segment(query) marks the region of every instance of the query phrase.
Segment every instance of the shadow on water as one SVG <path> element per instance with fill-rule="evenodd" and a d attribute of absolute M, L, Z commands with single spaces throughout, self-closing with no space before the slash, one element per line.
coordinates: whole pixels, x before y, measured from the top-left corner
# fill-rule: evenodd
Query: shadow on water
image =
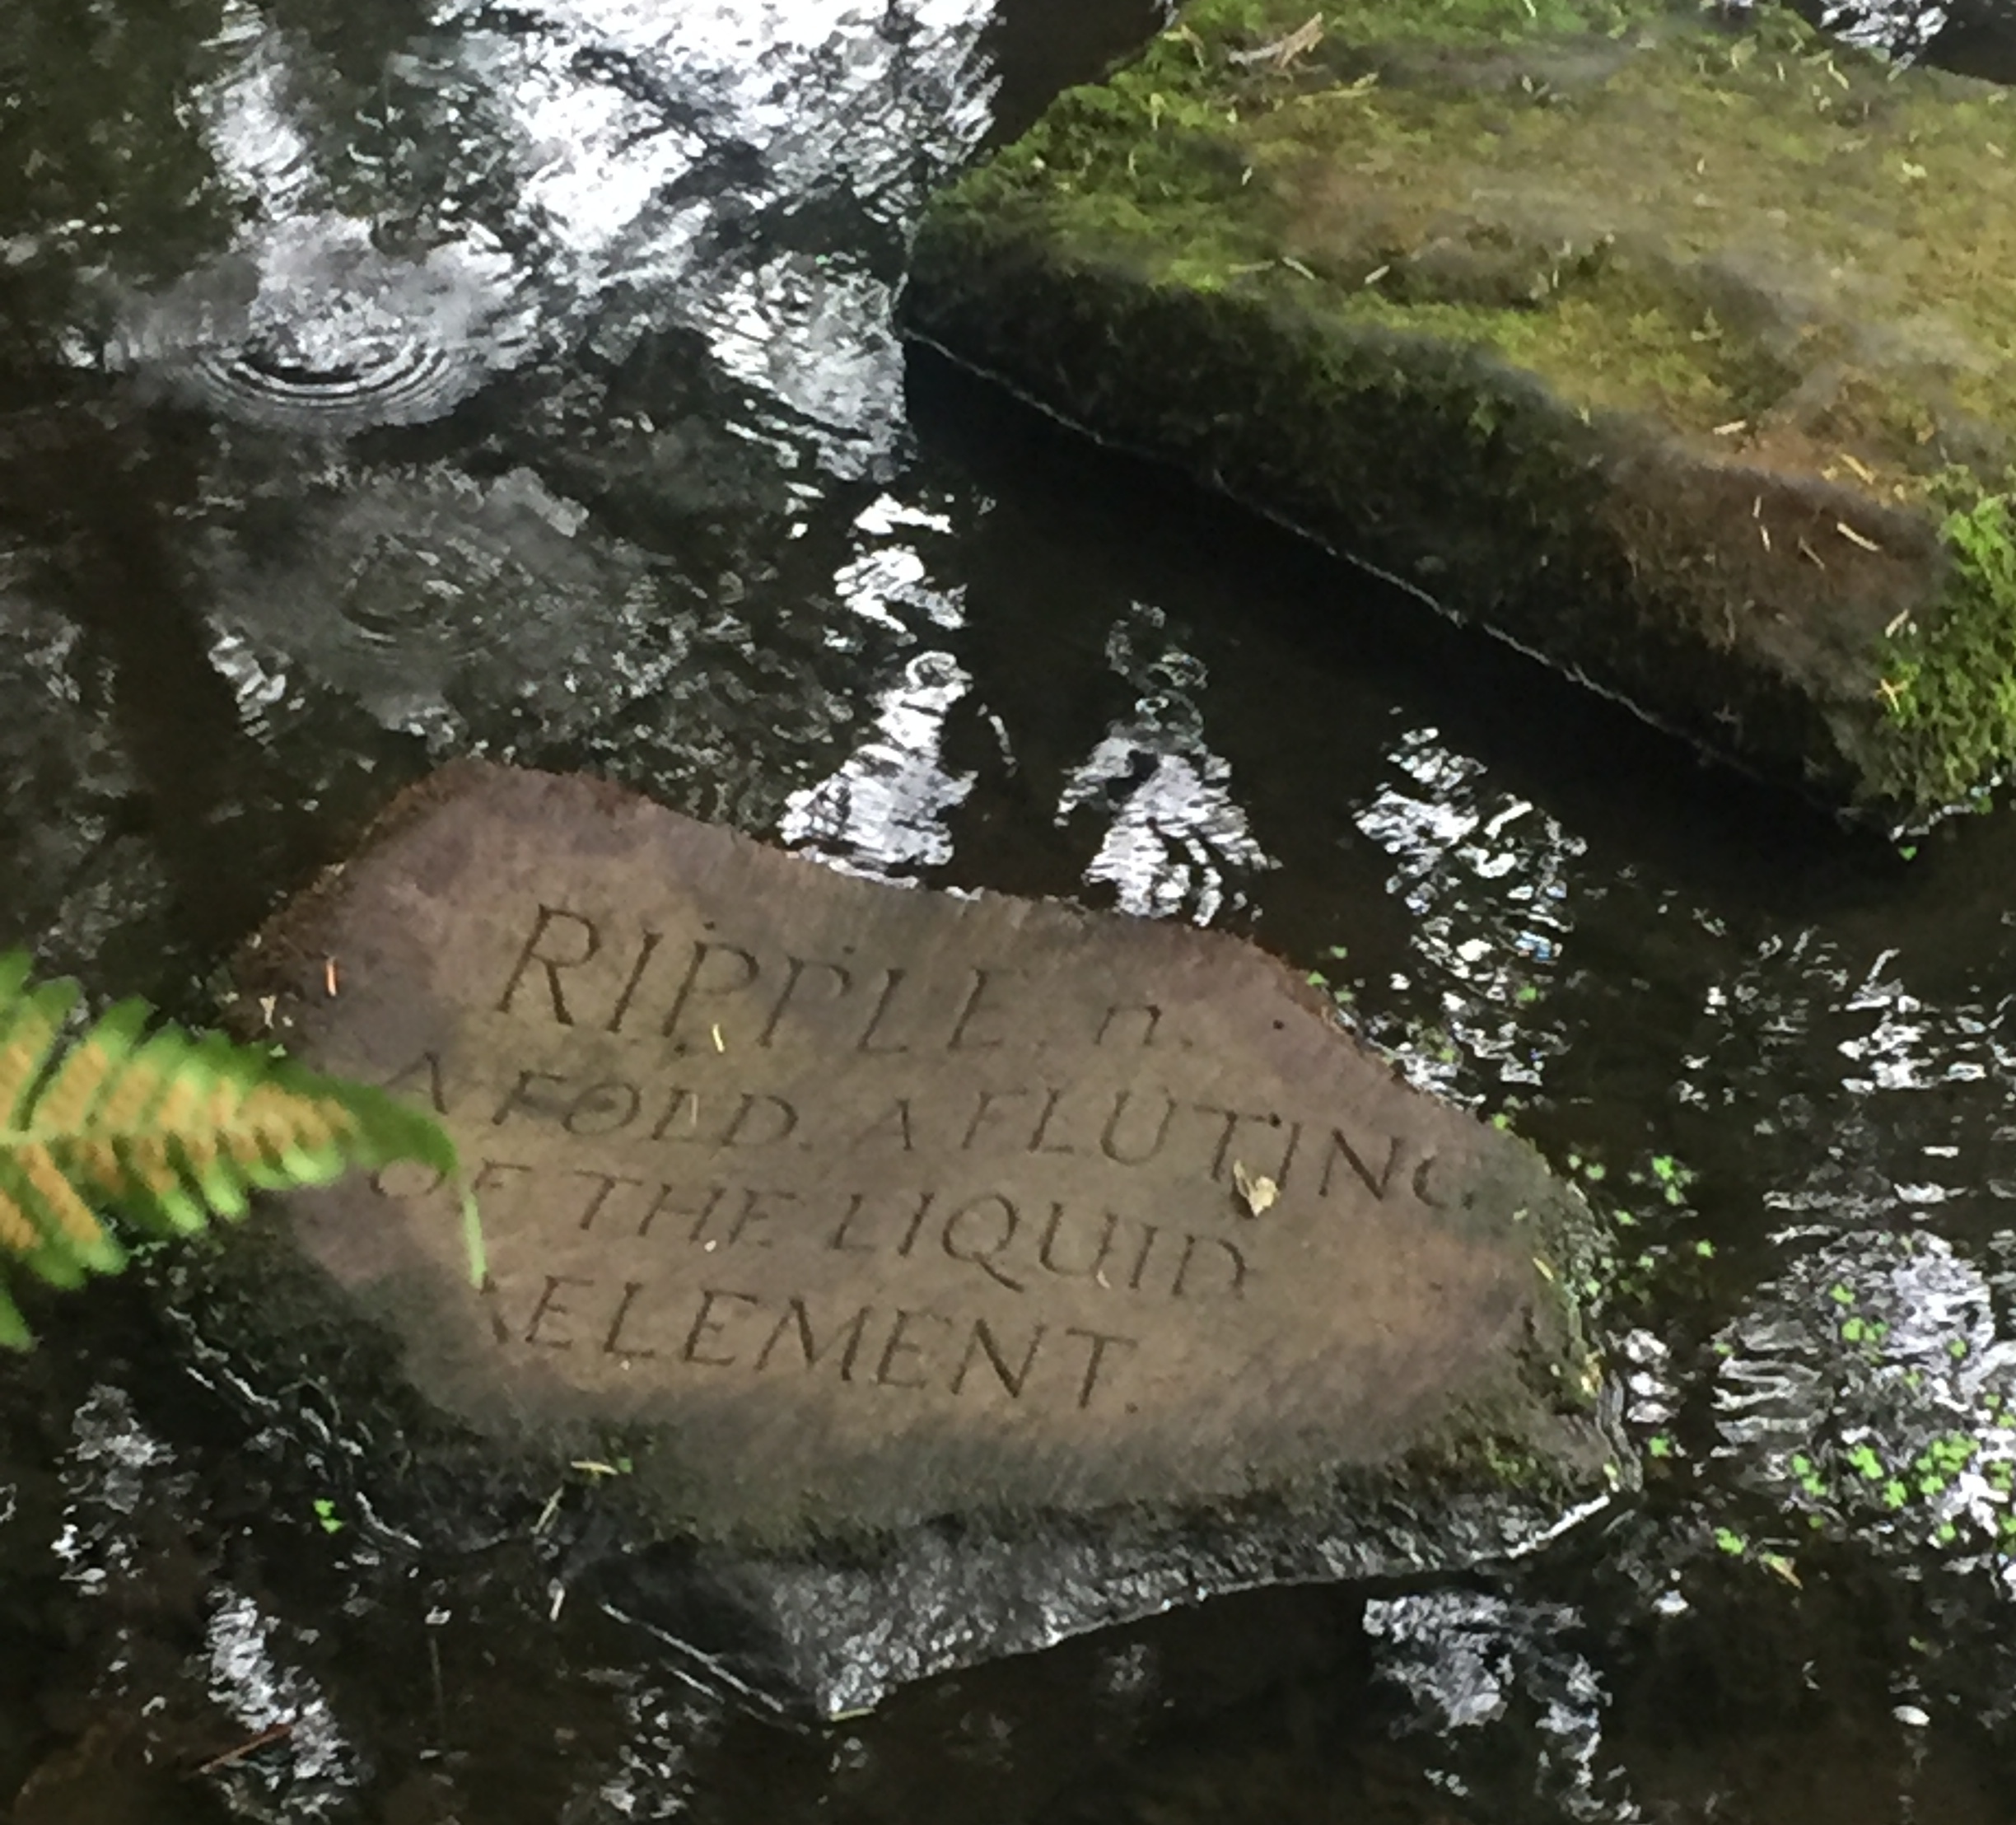
<path fill-rule="evenodd" d="M 1144 462 L 1096 447 L 926 349 L 911 355 L 909 408 L 924 446 L 968 474 L 992 500 L 972 569 L 992 612 L 973 612 L 970 646 L 987 701 L 1010 724 L 1070 744 L 1113 712 L 1110 701 L 1090 702 L 1075 720 L 1058 701 L 1061 688 L 1096 684 L 1110 699 L 1121 680 L 1097 669 L 1108 630 L 1082 618 L 1085 599 L 1095 595 L 1157 604 L 1166 620 L 1194 628 L 1216 688 L 1232 703 L 1246 803 L 1276 844 L 1329 833 L 1339 811 L 1360 791 L 1410 707 L 1428 705 L 1449 742 L 1482 762 L 1513 791 L 1542 799 L 1580 829 L 1626 844 L 1649 866 L 1686 866 L 1695 889 L 1754 903 L 1760 892 L 1793 896 L 1776 910 L 1790 918 L 1849 894 L 1888 893 L 1905 875 L 1888 846 L 1704 758 L 1691 763 L 1672 738 L 1538 663 L 1424 609 L 1421 600 Z M 1268 918 L 1280 921 L 1305 888 L 1318 903 L 1335 898 L 1324 856 L 1305 842 L 1269 886 Z M 1019 755 L 1035 818 L 1055 772 L 1025 749 Z M 991 854 L 1010 842 L 1004 805 L 985 828 Z M 1028 877 L 1026 891 L 1068 890 L 1076 875 Z M 1327 781 L 1332 814 L 1311 817 Z M 1080 664 L 1060 669 L 1051 656 L 1076 650 Z M 1045 615 L 1038 639 L 1027 638 L 1030 614 Z"/>
<path fill-rule="evenodd" d="M 184 422 L 161 422 L 138 435 L 126 427 L 94 425 L 90 410 L 47 408 L 0 422 L 0 537 L 14 537 L 37 554 L 25 582 L 32 592 L 68 617 L 85 637 L 82 667 L 104 674 L 111 728 L 136 777 L 128 828 L 148 841 L 168 877 L 176 930 L 198 957 L 215 956 L 255 922 L 265 907 L 264 881 L 301 871 L 301 856 L 259 856 L 245 810 L 272 785 L 265 754 L 240 726 L 233 693 L 212 663 L 197 585 L 175 550 L 167 527 L 197 482 L 189 447 L 201 441 L 201 427 Z M 161 959 L 100 958 L 111 980 L 158 986 Z"/>
<path fill-rule="evenodd" d="M 194 1006 L 203 972 L 407 779 L 456 752 L 589 768 L 870 875 L 1052 894 L 1245 931 L 1311 970 L 1414 1079 L 1515 1125 L 1589 1188 L 1612 1235 L 1601 1298 L 1647 1492 L 1535 1562 L 1412 1588 L 1262 1591 L 904 1692 L 875 1717 L 794 1732 L 739 1711 L 592 1600 L 593 1494 L 567 1491 L 547 1533 L 470 1495 L 427 1543 L 401 1537 L 380 1515 L 397 1453 L 365 1453 L 320 1389 L 245 1384 L 132 1285 L 37 1309 L 49 1345 L 0 1372 L 0 1787 L 20 1825 L 243 1819 L 590 1825 L 618 1819 L 1164 1822 L 1996 1821 L 2016 1818 L 2016 1135 L 2008 816 L 1942 831 L 1911 860 L 1693 758 L 1629 716 L 1150 467 L 1094 450 L 893 337 L 889 306 L 908 231 L 932 183 L 1153 28 L 1140 0 L 646 5 L 623 0 L 324 6 L 183 0 L 133 12 L 28 0 L 0 16 L 0 920 L 104 993 L 138 985 Z"/>

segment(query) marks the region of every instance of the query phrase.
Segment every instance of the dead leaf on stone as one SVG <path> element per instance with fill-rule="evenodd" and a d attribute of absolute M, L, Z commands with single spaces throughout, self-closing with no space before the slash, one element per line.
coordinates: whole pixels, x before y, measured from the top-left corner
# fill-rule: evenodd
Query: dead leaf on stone
<path fill-rule="evenodd" d="M 1314 14 L 1300 27 L 1277 40 L 1246 51 L 1229 53 L 1230 61 L 1243 65 L 1271 63 L 1276 69 L 1286 69 L 1295 59 L 1315 47 L 1323 39 L 1324 30 L 1323 16 L 1320 12 Z"/>
<path fill-rule="evenodd" d="M 1251 1174 L 1241 1161 L 1233 1162 L 1232 1175 L 1234 1186 L 1249 1215 L 1254 1218 L 1259 1217 L 1276 1202 L 1279 1190 L 1274 1180 L 1267 1176 Z"/>

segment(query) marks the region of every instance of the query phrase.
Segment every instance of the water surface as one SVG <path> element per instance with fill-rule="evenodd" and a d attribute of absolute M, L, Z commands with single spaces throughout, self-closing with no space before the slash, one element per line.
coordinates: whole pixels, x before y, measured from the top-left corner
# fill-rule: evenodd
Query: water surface
<path fill-rule="evenodd" d="M 896 342 L 890 313 L 910 228 L 934 183 L 1156 25 L 1136 0 L 390 0 L 320 7 L 291 0 L 13 0 L 0 35 L 0 925 L 104 994 L 136 986 L 193 1011 L 224 952 L 408 780 L 460 752 L 594 770 L 870 875 L 1056 894 L 1244 931 L 1323 977 L 1418 1081 L 1516 1126 L 1589 1186 L 1616 1235 L 1603 1299 L 1649 1489 L 1531 1562 L 1409 1587 L 1260 1592 L 912 1690 L 874 1718 L 810 1733 L 766 1722 L 574 1591 L 572 1548 L 468 1511 L 460 1551 L 416 1547 L 379 1521 L 357 1445 L 315 1388 L 241 1386 L 119 1285 L 44 1314 L 44 1350 L 0 1371 L 0 1781 L 21 1823 L 178 1820 L 1058 1822 L 1070 1825 L 1696 1819 L 1967 1825 L 2016 1818 L 2016 1563 L 2009 1541 L 2016 1376 L 2016 1124 L 2009 1115 L 2016 829 L 2003 817 L 1942 831 L 1908 861 L 1706 765 L 1512 656 L 1482 650 L 1349 572 L 1141 469 L 1103 457 Z"/>

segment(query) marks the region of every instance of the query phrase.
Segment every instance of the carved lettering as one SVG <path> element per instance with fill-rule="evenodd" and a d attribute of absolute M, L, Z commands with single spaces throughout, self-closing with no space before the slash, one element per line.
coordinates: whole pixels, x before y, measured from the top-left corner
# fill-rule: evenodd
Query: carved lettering
<path fill-rule="evenodd" d="M 907 973 L 902 969 L 892 967 L 886 970 L 885 980 L 869 1020 L 855 1048 L 858 1053 L 880 1055 L 891 1055 L 906 1053 L 910 1049 L 908 1044 L 876 1045 L 874 1041 Z"/>
<path fill-rule="evenodd" d="M 566 1001 L 559 977 L 563 969 L 579 968 L 590 961 L 600 950 L 601 941 L 596 925 L 578 913 L 541 904 L 532 931 L 520 951 L 495 1007 L 498 1014 L 510 1013 L 517 991 L 527 972 L 536 964 L 544 970 L 553 1018 L 558 1024 L 570 1026 L 576 1023 Z M 551 955 L 539 949 L 542 941 L 561 921 L 574 928 L 579 935 L 578 955 L 569 956 Z M 564 944 L 564 937 L 556 933 L 555 943 Z"/>
<path fill-rule="evenodd" d="M 986 995 L 990 984 L 1001 976 L 1017 972 L 976 967 L 972 971 L 973 981 L 956 1017 L 946 1048 L 952 1051 L 998 1048 L 1004 1042 L 999 1036 L 987 1038 L 968 1035 L 973 1022 L 986 1014 L 1007 1011 L 998 1006 L 986 1006 Z"/>
<path fill-rule="evenodd" d="M 940 1237 L 944 1253 L 952 1260 L 976 1267 L 1006 1289 L 1021 1293 L 1024 1286 L 1001 1269 L 999 1264 L 1001 1256 L 1012 1248 L 1021 1221 L 1015 1205 L 1000 1193 L 987 1193 L 967 1202 L 948 1216 Z"/>
<path fill-rule="evenodd" d="M 567 1081 L 564 1075 L 530 1070 L 521 1070 L 516 1081 L 491 1118 L 492 1126 L 501 1126 L 514 1111 L 521 1110 L 534 1114 L 552 1114 L 552 1109 L 541 1107 L 528 1093 L 532 1082 L 536 1080 L 562 1085 Z"/>
<path fill-rule="evenodd" d="M 851 1151 L 858 1151 L 881 1140 L 886 1132 L 898 1143 L 898 1151 L 907 1154 L 914 1151 L 910 1097 L 895 1099 L 889 1111 L 861 1131 L 851 1144 Z"/>
<path fill-rule="evenodd" d="M 754 1295 L 730 1291 L 703 1288 L 693 1323 L 680 1352 L 681 1361 L 710 1367 L 733 1367 L 737 1358 L 732 1354 L 724 1356 L 701 1355 L 703 1345 L 725 1331 L 730 1320 L 712 1316 L 716 1305 L 737 1304 L 758 1309 L 763 1302 Z"/>
<path fill-rule="evenodd" d="M 761 1048 L 770 1048 L 780 1023 L 796 995 L 800 984 L 810 973 L 817 973 L 833 984 L 832 998 L 838 999 L 852 987 L 852 973 L 838 964 L 788 957 L 786 979 L 756 1043 Z"/>
<path fill-rule="evenodd" d="M 897 1251 L 899 1256 L 907 1258 L 910 1255 L 928 1215 L 936 1202 L 936 1192 L 926 1191 L 922 1193 Z"/>
<path fill-rule="evenodd" d="M 1057 1109 L 1065 1094 L 1062 1090 L 1052 1088 L 1048 1091 L 1043 1108 L 1027 1148 L 1031 1154 L 1076 1155 L 1079 1150 L 1066 1144 L 1045 1141 Z"/>
<path fill-rule="evenodd" d="M 646 1359 L 656 1356 L 656 1350 L 641 1347 L 623 1341 L 622 1333 L 632 1305 L 639 1294 L 644 1291 L 646 1283 L 632 1281 L 625 1282 L 623 1292 L 605 1337 L 603 1347 L 603 1353 Z"/>
<path fill-rule="evenodd" d="M 968 1375 L 978 1360 L 984 1358 L 1003 1389 L 1012 1400 L 1020 1401 L 1047 1329 L 1041 1323 L 1035 1324 L 1019 1369 L 1011 1369 L 1006 1356 L 985 1319 L 976 1319 L 973 1324 L 967 1348 L 952 1379 L 950 1391 L 955 1397 L 962 1393 Z"/>
<path fill-rule="evenodd" d="M 1329 1197 L 1333 1171 L 1341 1158 L 1375 1199 L 1383 1201 L 1403 1148 L 1403 1141 L 1397 1135 L 1389 1141 L 1385 1162 L 1376 1175 L 1339 1129 L 1332 1129 L 1330 1150 L 1325 1159 L 1318 1195 Z"/>
<path fill-rule="evenodd" d="M 1275 1175 L 1277 1190 L 1285 1193 L 1288 1187 L 1305 1124 L 1299 1119 L 1289 1123 L 1289 1135 L 1283 1155 Z"/>
<path fill-rule="evenodd" d="M 1127 1279 L 1127 1286 L 1131 1291 L 1141 1291 L 1144 1276 L 1156 1240 L 1161 1232 L 1158 1225 L 1144 1224 L 1142 1240 Z"/>
<path fill-rule="evenodd" d="M 586 1169 L 572 1169 L 570 1175 L 595 1182 L 578 1222 L 578 1228 L 583 1231 L 590 1230 L 608 1198 L 618 1184 L 642 1188 L 644 1182 L 640 1179 Z"/>
<path fill-rule="evenodd" d="M 920 1389 L 927 1385 L 924 1379 L 903 1379 L 893 1372 L 894 1365 L 902 1357 L 923 1358 L 924 1346 L 911 1342 L 907 1335 L 912 1320 L 950 1328 L 951 1321 L 932 1313 L 898 1309 L 874 1377 L 877 1385 Z"/>
<path fill-rule="evenodd" d="M 720 1141 L 721 1147 L 771 1146 L 788 1137 L 797 1127 L 798 1115 L 794 1106 L 778 1096 L 746 1092 Z"/>
<path fill-rule="evenodd" d="M 526 1344 L 558 1350 L 572 1350 L 573 1338 L 543 1337 L 539 1333 L 548 1319 L 562 1319 L 572 1315 L 572 1309 L 559 1303 L 560 1290 L 564 1286 L 588 1287 L 595 1284 L 592 1280 L 576 1276 L 548 1274 L 544 1277 L 544 1285 L 524 1334 Z"/>
<path fill-rule="evenodd" d="M 1235 1244 L 1217 1236 L 1188 1235 L 1172 1285 L 1172 1296 L 1179 1300 L 1190 1294 L 1192 1268 L 1201 1261 L 1216 1260 L 1221 1267 L 1230 1267 L 1230 1278 L 1222 1289 L 1232 1298 L 1242 1298 L 1249 1269 L 1243 1253 Z M 1199 1268 L 1199 1281 L 1210 1278 L 1210 1270 Z"/>
<path fill-rule="evenodd" d="M 786 1309 L 755 1360 L 757 1371 L 766 1370 L 777 1348 L 788 1333 L 795 1337 L 805 1370 L 814 1370 L 837 1344 L 843 1345 L 838 1365 L 839 1379 L 852 1383 L 854 1368 L 872 1309 L 864 1305 L 822 1345 L 815 1341 L 810 1315 L 805 1298 L 794 1295 L 786 1302 Z"/>
<path fill-rule="evenodd" d="M 1412 1177 L 1412 1185 L 1416 1199 L 1429 1208 L 1440 1210 L 1449 1208 L 1447 1201 L 1435 1195 L 1429 1188 L 1430 1174 L 1439 1162 L 1440 1155 L 1430 1152 L 1416 1165 Z"/>
<path fill-rule="evenodd" d="M 612 1034 L 618 1033 L 646 970 L 662 940 L 662 933 L 646 929 L 643 933 L 638 956 L 624 984 L 606 1025 L 605 1030 Z"/>
<path fill-rule="evenodd" d="M 642 1105 L 642 1093 L 636 1085 L 618 1081 L 606 1081 L 591 1085 L 576 1097 L 561 1119 L 566 1132 L 581 1137 L 600 1137 L 618 1132 L 636 1118 Z"/>
<path fill-rule="evenodd" d="M 770 1248 L 773 1239 L 758 1233 L 777 1213 L 767 1207 L 765 1201 L 772 1198 L 789 1202 L 800 1202 L 796 1193 L 753 1189 L 745 1190 L 742 1208 L 727 1236 L 729 1245 L 740 1244 L 748 1236 L 756 1247 Z"/>
<path fill-rule="evenodd" d="M 528 1174 L 536 1170 L 532 1165 L 486 1158 L 483 1162 L 470 1184 L 471 1195 L 479 1198 L 487 1191 L 501 1188 L 504 1181 L 496 1175 L 509 1173 Z"/>
<path fill-rule="evenodd" d="M 431 1050 L 422 1053 L 418 1059 L 385 1081 L 383 1087 L 390 1093 L 402 1093 L 424 1071 L 427 1081 L 428 1101 L 437 1115 L 446 1116 L 450 1113 L 444 1090 L 442 1065 L 439 1053 Z"/>
<path fill-rule="evenodd" d="M 874 1244 L 848 1241 L 848 1237 L 852 1225 L 866 1201 L 866 1193 L 857 1192 L 852 1193 L 847 1211 L 830 1235 L 827 1245 L 829 1250 L 836 1252 L 868 1253 L 875 1252 Z"/>
<path fill-rule="evenodd" d="M 693 1219 L 686 1239 L 695 1244 L 702 1241 L 708 1225 L 730 1189 L 726 1184 L 712 1186 L 705 1202 L 698 1211 L 679 1209 L 671 1205 L 675 1189 L 670 1183 L 661 1183 L 657 1193 L 639 1223 L 636 1235 L 640 1238 L 648 1235 L 660 1214 Z"/>
<path fill-rule="evenodd" d="M 1444 1208 L 1436 1155 L 1406 1161 L 1399 1137 L 1375 1150 L 1338 1126 L 1317 1125 L 1305 1149 L 1304 1121 L 1209 1101 L 1184 1101 L 1173 1087 L 1062 1076 L 1036 1083 L 893 1085 L 878 1102 L 823 1109 L 815 1076 L 795 1076 L 777 1090 L 740 1088 L 735 1061 L 801 1046 L 857 993 L 866 1012 L 832 1038 L 843 1053 L 900 1057 L 933 1029 L 950 1053 L 996 1053 L 1015 1041 L 1014 969 L 978 965 L 940 1001 L 900 967 L 875 969 L 705 936 L 687 941 L 684 961 L 667 967 L 664 933 L 642 929 L 601 1030 L 620 1035 L 656 979 L 672 991 L 655 1031 L 676 1050 L 716 1053 L 674 1085 L 609 1074 L 615 1057 L 596 1059 L 581 1072 L 512 1067 L 488 1125 L 545 1122 L 576 1142 L 650 1141 L 754 1155 L 782 1146 L 781 1172 L 805 1151 L 873 1164 L 930 1157 L 1076 1161 L 1072 1174 L 1175 1170 L 1224 1184 L 1235 1160 L 1284 1193 L 1297 1173 L 1325 1199 L 1354 1180 L 1382 1202 L 1402 1182 L 1424 1206 Z M 1106 1206 L 1090 1179 L 1082 1202 L 1051 1196 L 1030 1207 L 1005 1176 L 1001 1188 L 830 1191 L 721 1181 L 696 1188 L 586 1162 L 556 1165 L 581 1188 L 552 1197 L 555 1221 L 617 1249 L 670 1235 L 692 1248 L 768 1252 L 788 1273 L 793 1249 L 898 1262 L 940 1257 L 1010 1294 L 1169 1300 L 1184 1308 L 1253 1297 L 1258 1228 L 1241 1242 Z M 1005 1329 L 998 1319 L 950 1316 L 928 1308 L 711 1287 L 695 1291 L 682 1342 L 661 1337 L 665 1359 L 709 1370 L 820 1371 L 846 1384 L 1020 1403 L 1051 1398 L 1090 1410 L 1142 1347 L 1137 1337 L 1047 1319 Z M 648 1272 L 600 1283 L 579 1273 L 543 1273 L 520 1335 L 526 1346 L 563 1352 L 583 1347 L 638 1362 L 657 1357 Z M 565 1027 L 585 1017 L 582 970 L 610 953 L 605 926 L 567 908 L 542 905 L 504 983 L 498 1011 L 532 1006 Z M 1099 1011 L 1090 1043 L 1108 1053 L 1173 1054 L 1161 1004 L 1113 1001 Z M 446 1111 L 446 1070 L 440 1052 L 422 1052 L 390 1082 Z M 485 1159 L 474 1181 L 478 1193 L 523 1181 L 531 1166 Z M 740 1008 L 741 1051 L 727 1044 L 716 1016 Z M 583 1295 L 601 1283 L 613 1291 L 591 1319 L 580 1314 Z M 702 1090 L 691 1072 L 725 1072 Z"/>
<path fill-rule="evenodd" d="M 1101 1135 L 1100 1149 L 1106 1157 L 1122 1165 L 1144 1165 L 1160 1153 L 1166 1140 L 1177 1106 L 1174 1095 L 1164 1097 L 1165 1105 L 1153 1138 L 1144 1149 L 1124 1149 L 1120 1143 L 1120 1128 L 1133 1099 L 1132 1090 L 1123 1090 L 1116 1094 L 1113 1109 Z"/>
<path fill-rule="evenodd" d="M 996 1111 L 1011 1101 L 1029 1097 L 1033 1092 L 1020 1089 L 1001 1090 L 983 1089 L 978 1093 L 974 1111 L 960 1143 L 961 1151 L 971 1150 L 976 1139 Z"/>
<path fill-rule="evenodd" d="M 706 1001 L 729 998 L 747 992 L 759 978 L 762 969 L 755 955 L 739 947 L 696 939 L 688 964 L 660 1029 L 662 1038 L 676 1039 L 680 1022 L 688 1008 L 696 998 Z M 719 982 L 702 979 L 723 975 L 732 979 Z M 726 969 L 709 968 L 717 963 L 726 963 Z"/>
<path fill-rule="evenodd" d="M 1100 1333 L 1074 1327 L 1066 1329 L 1066 1337 L 1085 1339 L 1090 1346 L 1085 1371 L 1080 1387 L 1077 1405 L 1081 1411 L 1089 1407 L 1099 1383 L 1108 1350 L 1121 1347 L 1131 1352 L 1139 1350 L 1138 1340 L 1123 1335 Z"/>
<path fill-rule="evenodd" d="M 1121 1221 L 1117 1213 L 1105 1212 L 1097 1247 L 1084 1267 L 1068 1267 L 1057 1258 L 1059 1238 L 1065 1222 L 1066 1207 L 1054 1201 L 1038 1250 L 1038 1262 L 1047 1272 L 1062 1277 L 1076 1277 L 1104 1281 L 1105 1267 L 1111 1258 Z"/>

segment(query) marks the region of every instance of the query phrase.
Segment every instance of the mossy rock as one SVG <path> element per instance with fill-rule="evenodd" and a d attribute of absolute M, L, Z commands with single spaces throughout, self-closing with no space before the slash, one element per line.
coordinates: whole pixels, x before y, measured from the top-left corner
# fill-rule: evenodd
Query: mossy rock
<path fill-rule="evenodd" d="M 939 197 L 920 232 L 904 308 L 908 330 L 1106 441 L 1162 458 L 1577 675 L 1715 754 L 1832 804 L 1888 824 L 1917 822 L 1983 791 L 2016 755 L 2016 558 L 2000 494 L 2016 444 L 2016 110 L 1995 86 L 1886 63 L 1770 11 L 1733 20 L 1606 0 L 1198 0 L 1130 68 L 1062 96 L 1034 130 Z"/>

